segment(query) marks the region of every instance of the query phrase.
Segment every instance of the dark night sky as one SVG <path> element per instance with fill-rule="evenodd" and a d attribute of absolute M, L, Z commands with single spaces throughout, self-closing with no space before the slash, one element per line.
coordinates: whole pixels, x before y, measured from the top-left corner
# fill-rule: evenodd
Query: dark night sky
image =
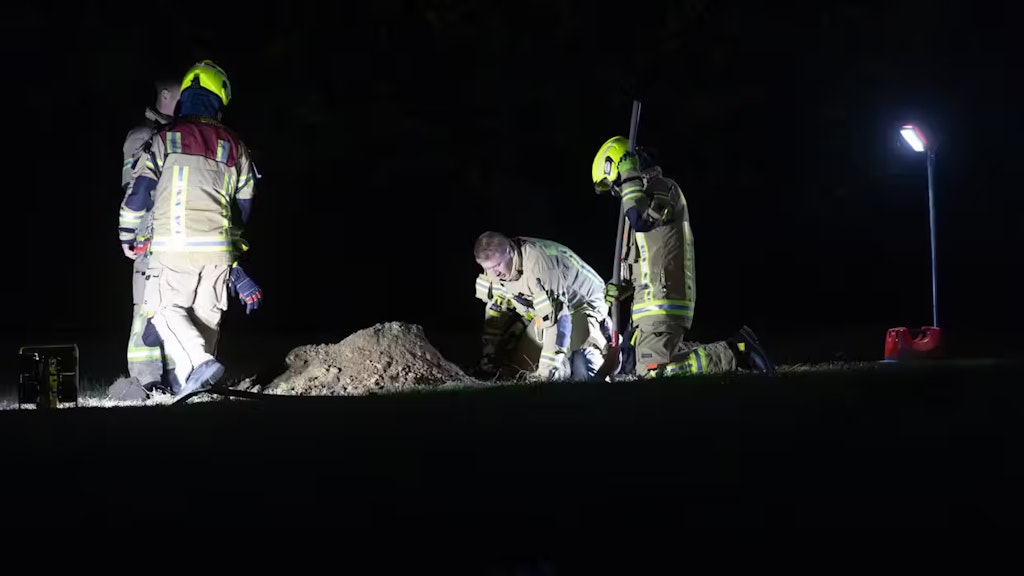
<path fill-rule="evenodd" d="M 666 173 L 680 182 L 687 197 L 696 238 L 698 297 L 694 337 L 705 340 L 721 339 L 746 321 L 765 337 L 930 323 L 930 271 L 925 159 L 900 145 L 897 127 L 906 120 L 924 122 L 943 139 L 937 158 L 940 325 L 968 340 L 986 329 L 1011 330 L 1021 319 L 1013 280 L 1022 237 L 1017 176 L 1020 89 L 1008 24 L 1021 16 L 975 3 L 889 2 L 884 9 L 862 9 L 844 1 L 800 10 L 775 3 L 617 3 L 600 10 L 585 2 L 516 2 L 513 11 L 482 7 L 488 3 L 379 1 L 333 15 L 325 8 L 232 9 L 223 16 L 179 17 L 164 30 L 131 28 L 149 21 L 125 12 L 10 13 L 0 25 L 7 62 L 8 148 L 19 150 L 7 173 L 4 241 L 7 247 L 5 340 L 114 337 L 114 348 L 90 351 L 120 361 L 130 319 L 130 263 L 121 255 L 116 238 L 121 142 L 153 97 L 151 81 L 160 69 L 180 74 L 196 59 L 211 57 L 230 74 L 235 96 L 224 118 L 251 146 L 260 172 L 247 268 L 267 293 L 266 306 L 247 319 L 234 304 L 224 321 L 225 346 L 236 333 L 291 335 L 326 333 L 338 336 L 388 319 L 421 323 L 430 333 L 477 333 L 482 304 L 473 298 L 472 240 L 487 228 L 560 240 L 610 278 L 617 206 L 593 193 L 588 170 L 597 147 L 614 133 L 627 134 L 632 97 L 643 101 L 639 141 L 658 150 Z M 881 355 L 882 332 L 871 343 Z"/>

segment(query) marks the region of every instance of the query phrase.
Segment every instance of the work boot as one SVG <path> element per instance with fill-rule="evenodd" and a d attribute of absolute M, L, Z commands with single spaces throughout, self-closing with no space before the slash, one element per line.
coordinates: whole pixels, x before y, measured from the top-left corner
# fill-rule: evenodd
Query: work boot
<path fill-rule="evenodd" d="M 159 386 L 163 391 L 163 392 L 172 396 L 178 396 L 181 389 L 181 385 L 173 370 L 165 370 L 161 378 L 161 381 Z"/>
<path fill-rule="evenodd" d="M 161 382 L 158 380 L 155 380 L 142 384 L 142 387 L 149 396 L 152 396 L 153 394 L 158 392 L 163 393 Z"/>
<path fill-rule="evenodd" d="M 201 388 L 213 386 L 223 375 L 225 371 L 225 367 L 214 359 L 210 359 L 201 363 L 193 369 L 179 392 L 178 396 L 184 396 Z"/>
<path fill-rule="evenodd" d="M 726 340 L 736 357 L 738 366 L 751 371 L 771 375 L 777 372 L 774 364 L 767 355 L 753 331 L 748 326 L 743 326 L 738 333 Z"/>

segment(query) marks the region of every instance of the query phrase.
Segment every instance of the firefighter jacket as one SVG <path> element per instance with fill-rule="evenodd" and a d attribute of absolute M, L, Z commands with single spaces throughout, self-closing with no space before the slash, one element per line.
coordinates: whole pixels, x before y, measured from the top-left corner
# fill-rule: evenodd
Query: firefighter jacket
<path fill-rule="evenodd" d="M 645 231 L 630 230 L 624 252 L 622 278 L 634 287 L 631 315 L 634 325 L 667 320 L 681 323 L 687 330 L 691 327 L 696 297 L 694 251 L 694 240 L 690 225 L 685 197 L 676 182 L 663 176 L 660 168 L 656 166 L 644 171 L 641 179 L 623 184 L 622 190 L 623 214 L 634 207 Z"/>
<path fill-rule="evenodd" d="M 608 316 L 608 307 L 604 297 L 604 281 L 592 268 L 567 247 L 552 241 L 526 237 L 511 239 L 516 248 L 513 252 L 513 278 L 496 282 L 483 273 L 476 278 L 476 296 L 486 303 L 485 328 L 485 341 L 501 334 L 489 334 L 500 326 L 505 330 L 509 313 L 514 312 L 526 322 L 534 322 L 541 328 L 553 327 L 563 311 L 572 314 L 583 312 L 603 322 Z"/>
<path fill-rule="evenodd" d="M 230 264 L 234 259 L 233 239 L 238 237 L 247 214 L 248 202 L 253 198 L 255 175 L 248 150 L 239 137 L 226 127 L 211 118 L 177 118 L 173 123 L 160 129 L 150 141 L 149 148 L 133 171 L 134 182 L 120 209 L 119 225 L 122 242 L 135 231 L 143 215 L 151 205 L 153 222 L 152 253 L 159 258 L 187 257 L 189 262 L 209 264 Z M 241 223 L 237 218 L 233 221 L 233 204 L 240 208 Z"/>
<path fill-rule="evenodd" d="M 158 129 L 170 123 L 173 117 L 164 114 L 151 107 L 146 108 L 143 122 L 129 131 L 123 145 L 123 162 L 121 180 L 122 193 L 127 194 L 131 187 L 133 180 L 132 176 L 136 163 L 142 155 L 149 140 Z M 150 236 L 151 220 L 150 216 L 147 212 L 140 223 L 137 230 L 137 242 L 144 242 Z"/>

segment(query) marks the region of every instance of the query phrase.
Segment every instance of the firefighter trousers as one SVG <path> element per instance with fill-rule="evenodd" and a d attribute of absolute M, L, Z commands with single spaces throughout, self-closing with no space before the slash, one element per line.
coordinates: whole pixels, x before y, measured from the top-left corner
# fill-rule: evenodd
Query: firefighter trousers
<path fill-rule="evenodd" d="M 142 384 L 148 384 L 161 381 L 165 371 L 165 360 L 162 346 L 158 343 L 151 345 L 147 344 L 146 340 L 153 340 L 144 337 L 145 328 L 149 320 L 149 315 L 144 309 L 143 304 L 147 272 L 150 258 L 146 255 L 141 255 L 133 262 L 132 279 L 133 306 L 131 327 L 127 344 L 127 363 L 129 376 L 134 377 Z"/>
<path fill-rule="evenodd" d="M 688 342 L 684 340 L 686 329 L 681 319 L 677 321 L 671 317 L 645 317 L 636 322 L 632 343 L 635 350 L 636 366 L 636 374 L 641 377 L 649 377 L 691 374 L 707 374 L 731 372 L 737 370 L 737 361 L 735 355 L 727 342 L 719 341 L 707 344 Z"/>
<path fill-rule="evenodd" d="M 173 362 L 175 375 L 180 383 L 184 383 L 193 369 L 204 362 L 215 358 L 222 316 L 228 305 L 227 285 L 230 264 L 204 264 L 161 261 L 150 265 L 146 287 L 144 308 L 153 315 L 151 322 L 162 340 L 165 352 Z"/>

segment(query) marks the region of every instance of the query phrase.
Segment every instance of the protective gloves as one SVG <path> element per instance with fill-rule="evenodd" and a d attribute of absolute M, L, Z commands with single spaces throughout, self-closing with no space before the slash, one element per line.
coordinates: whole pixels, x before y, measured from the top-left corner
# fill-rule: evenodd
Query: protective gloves
<path fill-rule="evenodd" d="M 232 241 L 232 246 L 234 251 L 237 256 L 236 257 L 248 251 L 250 248 L 249 242 L 239 236 L 233 236 Z"/>
<path fill-rule="evenodd" d="M 610 305 L 616 301 L 620 301 L 629 297 L 632 295 L 634 290 L 632 285 L 626 284 L 617 285 L 612 283 L 607 283 L 605 287 L 605 300 Z"/>
<path fill-rule="evenodd" d="M 639 163 L 639 158 L 634 152 L 628 151 L 621 156 L 618 165 L 618 169 L 621 180 L 623 183 L 630 178 L 635 178 L 640 176 Z"/>
<path fill-rule="evenodd" d="M 254 310 L 258 308 L 263 296 L 261 289 L 244 271 L 236 262 L 231 269 L 228 284 L 229 289 L 232 297 L 238 297 L 242 303 L 246 306 L 246 315 L 250 314 Z"/>

